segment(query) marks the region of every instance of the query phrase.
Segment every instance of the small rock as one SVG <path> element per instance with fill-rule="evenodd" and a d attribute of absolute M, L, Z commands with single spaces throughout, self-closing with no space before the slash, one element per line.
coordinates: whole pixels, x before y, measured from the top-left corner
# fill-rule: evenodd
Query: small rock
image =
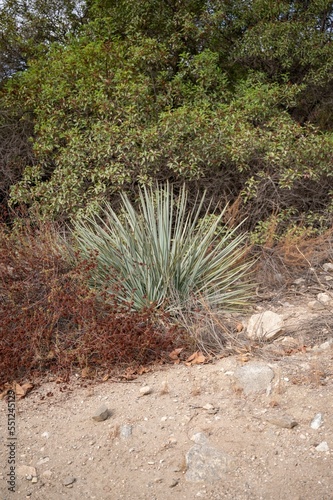
<path fill-rule="evenodd" d="M 211 483 L 223 479 L 229 468 L 229 457 L 224 452 L 206 444 L 195 444 L 188 452 L 186 455 L 186 459 L 187 471 L 185 476 L 187 481 L 196 482 L 204 482 Z"/>
<path fill-rule="evenodd" d="M 206 410 L 213 410 L 214 408 L 214 406 L 212 404 L 208 403 L 206 404 L 202 407 L 202 408 Z"/>
<path fill-rule="evenodd" d="M 307 281 L 303 278 L 299 278 L 295 280 L 294 280 L 293 284 L 298 285 L 304 284 Z"/>
<path fill-rule="evenodd" d="M 332 300 L 331 296 L 326 293 L 319 293 L 317 296 L 317 300 L 321 303 L 325 305 L 329 304 Z"/>
<path fill-rule="evenodd" d="M 322 441 L 315 449 L 318 451 L 323 452 L 327 452 L 329 451 L 329 447 L 326 441 Z"/>
<path fill-rule="evenodd" d="M 326 342 L 325 342 L 320 345 L 320 349 L 324 350 L 328 349 L 332 346 L 333 342 L 333 338 L 328 339 Z"/>
<path fill-rule="evenodd" d="M 177 440 L 174 436 L 170 436 L 168 440 L 168 444 L 173 445 L 177 444 Z"/>
<path fill-rule="evenodd" d="M 93 416 L 92 419 L 95 421 L 100 422 L 106 420 L 109 416 L 110 414 L 108 408 L 104 405 L 102 405 L 96 412 Z"/>
<path fill-rule="evenodd" d="M 48 462 L 50 460 L 49 457 L 46 457 L 42 458 L 38 461 L 36 465 L 38 466 Z"/>
<path fill-rule="evenodd" d="M 50 435 L 49 432 L 45 431 L 45 432 L 41 434 L 41 437 L 48 439 Z"/>
<path fill-rule="evenodd" d="M 18 476 L 24 477 L 25 476 L 31 476 L 31 478 L 35 476 L 37 476 L 36 468 L 35 468 L 31 466 L 21 465 L 17 467 L 16 471 Z"/>
<path fill-rule="evenodd" d="M 319 429 L 323 422 L 322 414 L 320 413 L 318 413 L 311 422 L 310 427 L 315 430 Z"/>
<path fill-rule="evenodd" d="M 248 322 L 247 331 L 247 336 L 252 339 L 268 340 L 272 340 L 279 336 L 282 331 L 284 327 L 284 321 L 282 317 L 278 314 L 272 311 L 265 311 L 265 312 L 257 314 L 252 315 Z"/>
<path fill-rule="evenodd" d="M 127 424 L 122 426 L 121 425 L 120 432 L 120 436 L 125 439 L 130 437 L 132 433 L 132 426 Z"/>
<path fill-rule="evenodd" d="M 324 263 L 323 266 L 324 271 L 327 272 L 333 272 L 333 263 Z"/>
<path fill-rule="evenodd" d="M 64 479 L 62 484 L 67 487 L 73 485 L 75 483 L 76 479 L 76 478 L 69 476 Z"/>
<path fill-rule="evenodd" d="M 33 484 L 37 483 L 38 482 L 38 478 L 35 476 L 34 476 L 31 481 Z"/>
<path fill-rule="evenodd" d="M 264 364 L 260 363 L 251 363 L 238 368 L 234 373 L 234 379 L 236 388 L 243 389 L 244 393 L 247 395 L 251 393 L 267 391 L 270 387 L 271 381 L 273 380 L 274 374 L 273 370 L 268 366 Z"/>
<path fill-rule="evenodd" d="M 142 396 L 151 394 L 152 390 L 150 386 L 145 386 L 141 388 L 140 389 L 140 393 Z"/>
<path fill-rule="evenodd" d="M 322 310 L 326 308 L 332 301 L 332 297 L 329 295 L 325 293 L 319 293 L 316 298 L 318 300 L 308 302 L 308 307 L 313 310 Z"/>
<path fill-rule="evenodd" d="M 293 347 L 299 344 L 299 341 L 294 338 L 290 336 L 285 336 L 275 341 L 276 343 L 280 343 L 285 346 L 292 347 Z"/>
<path fill-rule="evenodd" d="M 208 444 L 208 440 L 207 436 L 203 433 L 201 432 L 199 432 L 195 434 L 191 437 L 191 440 L 195 442 L 197 444 L 205 445 Z"/>
<path fill-rule="evenodd" d="M 178 485 L 179 481 L 179 479 L 172 479 L 169 485 L 170 488 L 172 488 Z"/>
<path fill-rule="evenodd" d="M 51 470 L 47 470 L 43 472 L 42 475 L 47 478 L 50 478 L 52 476 L 52 472 Z"/>
<path fill-rule="evenodd" d="M 266 416 L 265 415 L 265 420 L 270 423 L 279 427 L 284 428 L 291 429 L 297 426 L 299 424 L 293 418 L 287 415 L 274 415 L 268 416 L 270 415 Z"/>

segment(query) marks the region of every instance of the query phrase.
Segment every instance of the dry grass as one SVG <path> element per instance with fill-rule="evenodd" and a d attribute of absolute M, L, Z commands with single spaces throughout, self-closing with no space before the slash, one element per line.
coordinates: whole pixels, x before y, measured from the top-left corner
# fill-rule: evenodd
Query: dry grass
<path fill-rule="evenodd" d="M 297 278 L 301 276 L 308 276 L 310 281 L 317 280 L 315 272 L 315 268 L 320 269 L 323 263 L 333 261 L 333 228 L 316 237 L 308 237 L 305 235 L 289 234 L 283 239 L 277 243 L 263 246 L 253 250 L 257 253 L 258 261 L 256 268 L 256 280 L 260 286 L 261 291 L 272 292 L 276 295 L 280 294 Z"/>
<path fill-rule="evenodd" d="M 243 327 L 240 321 L 236 319 L 233 315 L 223 313 L 216 309 L 211 308 L 203 299 L 199 304 L 188 304 L 187 309 L 179 310 L 177 319 L 182 326 L 186 331 L 193 343 L 193 347 L 207 356 L 238 354 L 248 350 L 249 344 L 243 333 Z"/>

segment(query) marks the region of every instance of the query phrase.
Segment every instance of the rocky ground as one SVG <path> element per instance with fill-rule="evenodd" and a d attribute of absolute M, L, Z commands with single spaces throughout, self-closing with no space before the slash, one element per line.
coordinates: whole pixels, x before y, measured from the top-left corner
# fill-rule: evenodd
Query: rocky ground
<path fill-rule="evenodd" d="M 257 305 L 256 312 L 273 311 L 283 319 L 283 330 L 272 339 L 258 342 L 261 347 L 204 364 L 164 366 L 146 373 L 134 380 L 109 380 L 97 385 L 75 377 L 68 383 L 57 381 L 44 383 L 16 403 L 16 493 L 8 491 L 7 400 L 1 400 L 0 419 L 3 445 L 0 449 L 0 460 L 4 465 L 0 479 L 1 499 L 56 499 L 60 498 L 109 500 L 128 499 L 166 500 L 173 499 L 248 499 L 328 500 L 333 498 L 333 327 L 330 279 L 333 274 L 328 268 L 323 274 L 322 288 L 309 287 L 305 277 L 297 281 L 281 296 L 262 299 Z M 317 296 L 324 292 L 329 299 Z"/>

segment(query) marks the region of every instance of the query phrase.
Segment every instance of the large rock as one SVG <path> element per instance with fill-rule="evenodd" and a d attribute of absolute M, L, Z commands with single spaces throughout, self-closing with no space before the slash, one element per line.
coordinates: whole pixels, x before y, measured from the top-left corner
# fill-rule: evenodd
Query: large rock
<path fill-rule="evenodd" d="M 248 337 L 252 339 L 267 340 L 271 340 L 277 337 L 282 333 L 284 326 L 284 321 L 282 317 L 278 314 L 269 310 L 262 313 L 255 314 L 250 317 L 247 328 L 247 333 Z"/>
<path fill-rule="evenodd" d="M 238 368 L 234 373 L 234 380 L 236 387 L 243 390 L 246 395 L 249 394 L 259 392 L 268 391 L 270 387 L 272 381 L 274 377 L 274 373 L 272 369 L 268 366 L 262 363 L 250 363 L 246 365 Z"/>
<path fill-rule="evenodd" d="M 198 433 L 192 438 L 196 443 L 188 452 L 186 455 L 186 463 L 187 465 L 186 480 L 192 482 L 204 482 L 211 483 L 223 479 L 226 473 L 229 469 L 230 460 L 227 454 L 222 451 L 210 446 L 208 440 L 204 434 Z"/>

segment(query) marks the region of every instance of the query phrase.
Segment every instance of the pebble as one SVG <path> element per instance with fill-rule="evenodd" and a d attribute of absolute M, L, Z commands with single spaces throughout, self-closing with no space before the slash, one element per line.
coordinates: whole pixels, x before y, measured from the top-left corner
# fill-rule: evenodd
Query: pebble
<path fill-rule="evenodd" d="M 50 460 L 49 457 L 46 457 L 42 458 L 38 461 L 36 465 L 38 466 L 48 462 Z"/>
<path fill-rule="evenodd" d="M 139 391 L 142 396 L 151 394 L 152 390 L 150 386 L 145 386 L 141 388 L 140 389 Z"/>
<path fill-rule="evenodd" d="M 317 295 L 317 299 L 320 303 L 325 304 L 325 305 L 330 303 L 332 299 L 327 293 L 320 293 Z"/>
<path fill-rule="evenodd" d="M 95 421 L 100 422 L 105 420 L 109 417 L 110 413 L 108 409 L 105 405 L 102 405 L 95 413 L 92 418 Z"/>
<path fill-rule="evenodd" d="M 123 425 L 122 425 L 120 429 L 120 436 L 125 439 L 130 437 L 132 433 L 132 426 L 127 424 Z"/>
<path fill-rule="evenodd" d="M 64 479 L 62 484 L 67 487 L 73 485 L 76 480 L 76 478 L 69 476 Z"/>
<path fill-rule="evenodd" d="M 330 339 L 320 345 L 320 349 L 324 350 L 328 349 L 332 346 L 333 342 L 333 338 L 330 338 Z"/>
<path fill-rule="evenodd" d="M 208 403 L 202 407 L 203 409 L 208 410 L 214 410 L 214 406 L 212 404 Z"/>
<path fill-rule="evenodd" d="M 298 422 L 296 421 L 291 417 L 287 415 L 278 415 L 274 416 L 268 416 L 264 418 L 270 423 L 279 427 L 284 428 L 291 429 L 297 426 Z"/>
<path fill-rule="evenodd" d="M 178 485 L 179 481 L 179 479 L 172 479 L 172 481 L 170 483 L 169 487 L 172 488 Z"/>
<path fill-rule="evenodd" d="M 294 280 L 293 284 L 298 285 L 304 284 L 307 281 L 303 278 L 296 278 L 298 279 Z"/>
<path fill-rule="evenodd" d="M 327 272 L 333 272 L 333 263 L 324 263 L 323 266 L 324 271 Z"/>
<path fill-rule="evenodd" d="M 195 434 L 191 437 L 191 440 L 195 442 L 197 444 L 205 445 L 208 444 L 208 440 L 207 436 L 203 433 L 201 432 L 199 432 Z"/>
<path fill-rule="evenodd" d="M 318 451 L 324 452 L 328 452 L 329 451 L 329 447 L 326 441 L 322 441 L 315 449 Z"/>
<path fill-rule="evenodd" d="M 320 413 L 318 413 L 311 422 L 310 427 L 315 430 L 319 429 L 323 422 L 322 414 Z"/>

